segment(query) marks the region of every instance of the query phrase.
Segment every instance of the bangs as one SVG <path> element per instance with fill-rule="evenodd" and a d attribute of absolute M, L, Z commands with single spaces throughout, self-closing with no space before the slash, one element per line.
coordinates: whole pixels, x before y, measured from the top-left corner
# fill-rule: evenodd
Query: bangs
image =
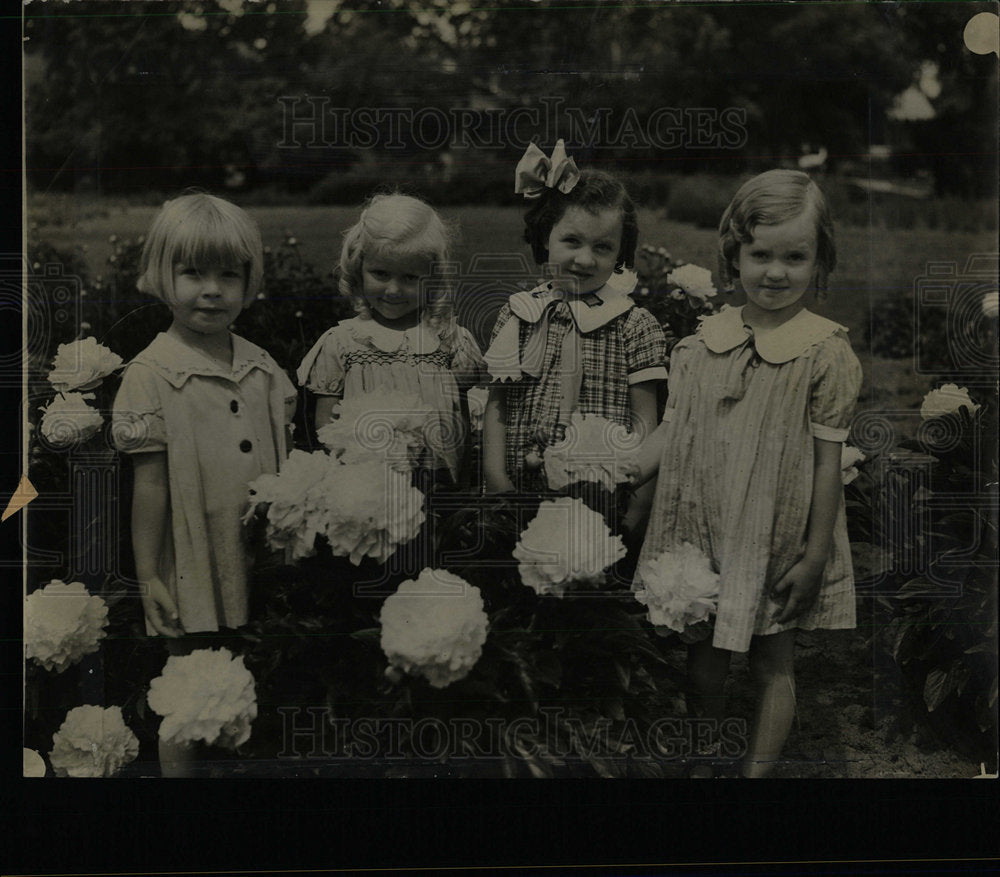
<path fill-rule="evenodd" d="M 244 266 L 253 261 L 255 252 L 254 241 L 257 236 L 256 229 L 251 227 L 241 228 L 229 218 L 221 216 L 214 211 L 201 211 L 193 216 L 177 223 L 173 251 L 173 261 L 196 267 L 215 265 L 237 265 Z"/>
<path fill-rule="evenodd" d="M 389 236 L 372 237 L 365 249 L 367 257 L 421 258 L 433 262 L 441 262 L 446 260 L 448 254 L 442 250 L 440 237 L 427 233 L 408 236 L 405 240 L 396 239 Z"/>
<path fill-rule="evenodd" d="M 244 269 L 246 277 L 245 305 L 254 299 L 261 285 L 263 276 L 263 247 L 259 229 L 253 219 L 243 210 L 230 202 L 202 193 L 182 196 L 166 203 L 154 221 L 144 249 L 138 288 L 170 303 L 173 292 L 172 272 L 178 263 L 195 268 L 206 268 L 212 266 L 238 266 Z"/>

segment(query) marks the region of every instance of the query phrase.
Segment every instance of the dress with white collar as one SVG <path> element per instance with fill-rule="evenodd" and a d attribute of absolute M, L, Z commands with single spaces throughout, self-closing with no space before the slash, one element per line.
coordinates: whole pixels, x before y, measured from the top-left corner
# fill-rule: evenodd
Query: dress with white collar
<path fill-rule="evenodd" d="M 547 283 L 512 296 L 499 312 L 490 345 L 484 357 L 495 383 L 504 388 L 506 399 L 506 472 L 520 490 L 541 490 L 547 486 L 543 473 L 525 468 L 526 456 L 541 453 L 559 438 L 560 424 L 567 424 L 570 412 L 563 409 L 568 341 L 573 333 L 578 346 L 573 401 L 580 412 L 602 416 L 631 429 L 632 421 L 629 387 L 640 382 L 666 379 L 666 341 L 661 327 L 647 310 L 637 307 L 627 293 L 611 284 L 591 294 L 576 297 L 564 295 Z"/>
<path fill-rule="evenodd" d="M 680 341 L 672 351 L 668 401 L 663 420 L 669 423 L 652 512 L 639 564 L 687 541 L 705 552 L 720 575 L 720 594 L 713 641 L 715 647 L 746 652 L 752 635 L 775 633 L 788 628 L 852 628 L 856 624 L 853 579 L 843 502 L 841 497 L 831 551 L 816 605 L 793 622 L 779 626 L 770 619 L 778 606 L 766 592 L 803 555 L 812 493 L 815 439 L 844 442 L 861 383 L 861 366 L 850 347 L 844 326 L 804 310 L 775 330 L 755 332 L 743 323 L 742 308 L 729 308 L 703 320 L 697 334 Z M 636 575 L 636 587 L 642 588 L 641 575 Z"/>
<path fill-rule="evenodd" d="M 484 374 L 482 356 L 477 343 L 467 329 L 458 326 L 449 341 L 442 337 L 442 333 L 422 322 L 406 330 L 388 328 L 365 316 L 342 321 L 321 336 L 303 359 L 297 371 L 298 382 L 316 395 L 335 396 L 348 400 L 369 394 L 403 392 L 431 408 L 438 422 L 435 434 L 439 439 L 427 468 L 446 467 L 454 480 L 458 477 L 466 430 L 461 416 L 460 391 L 481 382 Z"/>

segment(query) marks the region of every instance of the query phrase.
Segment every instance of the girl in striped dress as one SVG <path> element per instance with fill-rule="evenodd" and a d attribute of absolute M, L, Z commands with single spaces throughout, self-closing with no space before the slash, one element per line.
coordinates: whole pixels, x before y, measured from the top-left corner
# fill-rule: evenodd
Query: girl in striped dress
<path fill-rule="evenodd" d="M 759 175 L 742 186 L 720 220 L 719 268 L 726 282 L 738 281 L 748 302 L 704 319 L 697 333 L 680 342 L 672 352 L 668 402 L 662 423 L 640 450 L 638 484 L 658 473 L 656 493 L 634 587 L 642 591 L 644 562 L 688 543 L 704 553 L 719 576 L 718 605 L 711 637 L 689 645 L 689 710 L 700 717 L 724 718 L 723 688 L 732 651 L 747 652 L 758 695 L 753 727 L 743 767 L 744 777 L 766 776 L 781 754 L 795 711 L 793 655 L 796 630 L 854 628 L 855 600 L 841 480 L 841 452 L 861 382 L 861 369 L 841 325 L 806 310 L 806 298 L 822 289 L 836 261 L 833 230 L 823 193 L 807 175 L 796 171 L 776 170 Z"/>

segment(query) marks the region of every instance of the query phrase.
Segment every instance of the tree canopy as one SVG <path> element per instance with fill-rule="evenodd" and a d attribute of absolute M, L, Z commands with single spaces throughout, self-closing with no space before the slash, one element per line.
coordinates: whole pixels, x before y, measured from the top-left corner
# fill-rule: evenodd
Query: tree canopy
<path fill-rule="evenodd" d="M 965 21 L 988 3 L 685 5 L 639 2 L 579 6 L 562 0 L 480 6 L 461 0 L 408 0 L 253 3 L 240 0 L 174 0 L 126 3 L 84 0 L 71 4 L 33 4 L 25 8 L 28 176 L 37 185 L 67 189 L 86 181 L 103 190 L 172 186 L 181 183 L 215 184 L 236 168 L 250 185 L 267 180 L 294 187 L 308 185 L 332 169 L 391 155 L 425 162 L 454 146 L 480 144 L 506 160 L 532 138 L 566 137 L 579 155 L 652 170 L 731 169 L 798 153 L 804 144 L 824 145 L 833 159 L 862 155 L 885 136 L 885 115 L 898 94 L 916 81 L 929 60 L 940 70 L 935 118 L 913 129 L 914 150 L 952 154 L 932 160 L 936 172 L 956 188 L 976 188 L 975 174 L 967 173 L 969 155 L 995 152 L 996 57 L 972 55 L 961 42 Z"/>

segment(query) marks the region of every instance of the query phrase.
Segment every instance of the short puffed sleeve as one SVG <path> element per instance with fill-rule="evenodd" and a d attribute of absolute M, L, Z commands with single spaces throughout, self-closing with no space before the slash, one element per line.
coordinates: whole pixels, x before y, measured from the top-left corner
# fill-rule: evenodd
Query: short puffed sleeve
<path fill-rule="evenodd" d="M 451 361 L 450 369 L 459 387 L 470 387 L 479 384 L 488 379 L 485 363 L 480 348 L 470 331 L 459 325 L 455 337 L 455 349 Z"/>
<path fill-rule="evenodd" d="M 125 453 L 160 452 L 166 449 L 166 429 L 159 389 L 162 379 L 149 367 L 141 363 L 132 363 L 126 369 L 113 405 L 111 435 L 117 449 Z"/>
<path fill-rule="evenodd" d="M 833 442 L 842 442 L 847 439 L 850 423 L 861 387 L 862 375 L 861 366 L 843 332 L 836 332 L 818 346 L 813 360 L 810 381 L 810 407 L 809 411 L 812 433 L 815 438 Z"/>
<path fill-rule="evenodd" d="M 345 373 L 339 333 L 335 327 L 323 335 L 304 357 L 296 373 L 300 385 L 318 395 L 339 396 L 343 395 Z"/>
<path fill-rule="evenodd" d="M 625 316 L 622 331 L 628 381 L 630 385 L 652 380 L 664 380 L 668 377 L 665 365 L 666 357 L 666 340 L 662 329 L 654 317 L 643 308 L 632 307 Z"/>
<path fill-rule="evenodd" d="M 513 316 L 513 313 L 508 303 L 504 302 L 498 314 L 492 330 L 490 341 L 491 345 L 495 341 L 500 332 Z"/>

